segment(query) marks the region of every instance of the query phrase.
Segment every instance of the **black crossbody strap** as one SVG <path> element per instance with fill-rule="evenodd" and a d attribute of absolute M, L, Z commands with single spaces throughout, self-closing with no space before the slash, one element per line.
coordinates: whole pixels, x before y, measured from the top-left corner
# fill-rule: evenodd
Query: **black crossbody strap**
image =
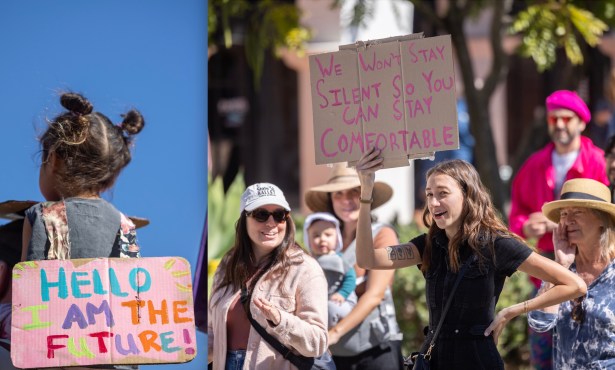
<path fill-rule="evenodd" d="M 314 361 L 314 358 L 298 355 L 292 352 L 289 348 L 285 346 L 278 340 L 267 332 L 252 316 L 250 312 L 247 313 L 248 318 L 252 325 L 262 338 L 266 340 L 273 348 L 281 354 L 300 370 L 310 369 Z"/>
<path fill-rule="evenodd" d="M 310 370 L 314 362 L 314 357 L 307 357 L 295 354 L 287 347 L 285 346 L 278 340 L 267 332 L 252 316 L 250 310 L 251 292 L 244 286 L 241 290 L 240 302 L 244 305 L 247 316 L 250 322 L 254 328 L 264 340 L 268 342 L 271 346 L 300 370 Z M 256 282 L 268 271 L 271 266 L 269 265 L 259 273 L 256 278 Z"/>
<path fill-rule="evenodd" d="M 467 259 L 458 274 L 455 282 L 448 298 L 437 327 L 430 343 L 429 350 L 434 346 L 440 331 L 443 325 L 445 318 L 453 300 L 454 294 L 456 290 L 470 263 L 476 259 L 476 255 L 472 255 Z"/>

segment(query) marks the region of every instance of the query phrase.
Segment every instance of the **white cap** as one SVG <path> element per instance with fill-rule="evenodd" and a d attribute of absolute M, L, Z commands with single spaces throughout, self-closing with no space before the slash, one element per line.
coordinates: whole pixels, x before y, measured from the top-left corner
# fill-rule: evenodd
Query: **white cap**
<path fill-rule="evenodd" d="M 258 183 L 250 186 L 243 192 L 241 199 L 240 211 L 251 211 L 262 206 L 271 204 L 280 206 L 289 211 L 291 210 L 289 205 L 285 198 L 283 193 L 280 188 L 275 185 L 268 183 Z"/>

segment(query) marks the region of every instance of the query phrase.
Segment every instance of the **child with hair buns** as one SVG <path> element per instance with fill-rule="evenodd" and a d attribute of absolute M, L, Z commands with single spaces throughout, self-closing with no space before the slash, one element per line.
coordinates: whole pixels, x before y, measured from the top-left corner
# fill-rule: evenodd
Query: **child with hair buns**
<path fill-rule="evenodd" d="M 94 111 L 91 103 L 84 96 L 74 93 L 64 93 L 61 97 L 61 105 L 68 110 L 53 119 L 40 139 L 42 156 L 39 178 L 40 189 L 47 202 L 36 204 L 27 210 L 24 224 L 22 260 L 33 260 L 104 257 L 139 257 L 134 224 L 113 206 L 101 197 L 101 193 L 111 188 L 121 171 L 131 160 L 130 146 L 133 136 L 141 131 L 144 125 L 144 119 L 138 111 L 132 110 L 125 114 L 122 122 L 116 126 L 104 114 Z"/>
<path fill-rule="evenodd" d="M 23 230 L 22 260 L 40 260 L 106 257 L 121 257 L 132 258 L 141 257 L 136 240 L 135 226 L 130 219 L 101 197 L 102 193 L 112 187 L 119 174 L 131 161 L 130 147 L 133 137 L 144 128 L 144 119 L 137 110 L 131 110 L 123 115 L 123 121 L 116 125 L 102 113 L 94 111 L 92 104 L 83 95 L 68 92 L 61 95 L 61 104 L 67 111 L 54 118 L 40 138 L 42 157 L 39 178 L 39 186 L 42 194 L 47 201 L 34 205 L 26 211 Z M 115 365 L 104 368 L 127 368 Z"/>

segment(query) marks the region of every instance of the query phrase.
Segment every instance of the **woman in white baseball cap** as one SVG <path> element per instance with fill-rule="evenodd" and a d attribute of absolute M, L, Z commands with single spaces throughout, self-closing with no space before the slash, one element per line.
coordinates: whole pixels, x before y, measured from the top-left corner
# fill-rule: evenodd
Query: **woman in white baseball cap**
<path fill-rule="evenodd" d="M 272 369 L 291 370 L 296 368 L 287 356 L 274 349 L 257 330 L 250 318 L 274 338 L 294 353 L 308 357 L 318 357 L 327 351 L 327 284 L 323 271 L 315 260 L 304 251 L 295 241 L 295 225 L 290 215 L 290 207 L 281 190 L 276 185 L 268 183 L 258 183 L 248 187 L 241 197 L 240 216 L 236 225 L 236 236 L 233 247 L 224 256 L 215 274 L 208 310 L 208 361 L 213 363 L 212 370 L 259 369 Z"/>

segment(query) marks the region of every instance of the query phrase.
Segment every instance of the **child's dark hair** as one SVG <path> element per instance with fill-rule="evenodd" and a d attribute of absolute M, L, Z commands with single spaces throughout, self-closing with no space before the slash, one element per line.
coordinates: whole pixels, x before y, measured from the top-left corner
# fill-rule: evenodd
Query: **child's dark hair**
<path fill-rule="evenodd" d="M 110 188 L 114 183 L 121 171 L 131 161 L 130 144 L 133 136 L 141 131 L 145 123 L 141 114 L 136 110 L 131 110 L 122 116 L 124 120 L 116 126 L 102 113 L 93 111 L 93 106 L 86 98 L 79 94 L 69 92 L 61 95 L 61 105 L 69 111 L 59 115 L 49 123 L 49 126 L 40 139 L 42 150 L 42 160 L 43 164 L 48 160 L 51 153 L 55 154 L 57 159 L 61 160 L 62 165 L 58 167 L 56 183 L 60 189 L 56 190 L 64 197 L 70 197 L 82 192 L 100 193 Z"/>

